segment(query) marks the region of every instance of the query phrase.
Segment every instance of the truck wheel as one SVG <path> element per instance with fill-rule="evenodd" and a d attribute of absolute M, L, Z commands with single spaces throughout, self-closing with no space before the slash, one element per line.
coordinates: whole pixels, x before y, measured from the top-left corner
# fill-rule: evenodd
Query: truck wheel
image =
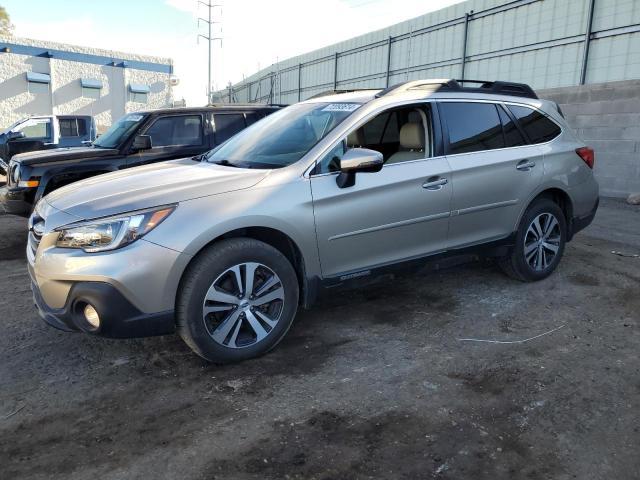
<path fill-rule="evenodd" d="M 217 363 L 237 362 L 264 354 L 277 345 L 287 332 L 293 322 L 298 306 L 299 288 L 296 273 L 292 265 L 281 252 L 267 244 L 250 238 L 235 238 L 217 242 L 199 254 L 185 272 L 178 295 L 176 311 L 177 331 L 184 341 L 199 355 L 206 360 Z"/>
<path fill-rule="evenodd" d="M 547 198 L 541 198 L 530 205 L 523 216 L 517 232 L 515 245 L 508 256 L 500 260 L 499 264 L 505 273 L 515 279 L 528 282 L 540 280 L 546 278 L 556 269 L 563 255 L 567 233 L 566 220 L 562 209 L 554 202 Z"/>

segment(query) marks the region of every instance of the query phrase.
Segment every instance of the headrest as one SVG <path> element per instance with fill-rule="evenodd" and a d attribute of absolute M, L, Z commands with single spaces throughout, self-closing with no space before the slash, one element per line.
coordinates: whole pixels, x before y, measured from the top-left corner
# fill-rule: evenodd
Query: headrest
<path fill-rule="evenodd" d="M 400 146 L 407 149 L 424 149 L 425 138 L 423 125 L 420 123 L 405 123 L 400 130 Z"/>
<path fill-rule="evenodd" d="M 362 128 L 358 128 L 358 129 L 350 133 L 347 138 L 347 147 L 359 147 L 365 144 L 364 140 L 364 136 Z"/>

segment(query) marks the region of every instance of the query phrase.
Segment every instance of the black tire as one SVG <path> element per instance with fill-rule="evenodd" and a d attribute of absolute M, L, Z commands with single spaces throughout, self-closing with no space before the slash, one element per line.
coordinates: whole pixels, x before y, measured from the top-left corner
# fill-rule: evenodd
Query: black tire
<path fill-rule="evenodd" d="M 193 351 L 206 360 L 215 363 L 227 363 L 236 362 L 259 356 L 274 348 L 283 338 L 293 322 L 298 307 L 299 289 L 296 273 L 292 265 L 282 253 L 266 243 L 248 238 L 234 238 L 217 242 L 201 252 L 189 266 L 183 277 L 177 299 L 176 314 L 177 331 L 181 337 Z M 279 310 L 279 319 L 276 324 L 261 341 L 239 348 L 232 348 L 219 343 L 213 338 L 203 312 L 205 296 L 214 282 L 230 268 L 250 262 L 259 263 L 277 275 L 284 290 L 284 298 Z"/>
<path fill-rule="evenodd" d="M 561 208 L 550 199 L 544 197 L 534 201 L 528 208 L 523 216 L 519 225 L 514 246 L 510 251 L 509 255 L 499 260 L 499 265 L 506 274 L 515 279 L 525 282 L 531 282 L 541 280 L 549 276 L 557 267 L 563 255 L 567 236 L 567 226 L 565 216 Z M 552 215 L 558 222 L 557 232 L 559 239 L 557 243 L 558 250 L 544 268 L 539 269 L 533 268 L 537 265 L 533 258 L 533 266 L 527 260 L 525 253 L 525 242 L 531 238 L 531 234 L 527 233 L 533 221 L 542 215 L 544 220 L 548 215 Z M 545 249 L 545 259 L 549 251 Z"/>

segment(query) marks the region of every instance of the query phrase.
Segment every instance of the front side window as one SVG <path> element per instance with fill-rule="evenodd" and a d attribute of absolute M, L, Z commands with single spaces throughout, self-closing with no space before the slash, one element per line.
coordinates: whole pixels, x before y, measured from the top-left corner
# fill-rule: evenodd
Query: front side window
<path fill-rule="evenodd" d="M 296 104 L 278 111 L 245 129 L 209 153 L 205 158 L 209 162 L 244 168 L 282 168 L 297 162 L 305 155 L 321 140 L 339 124 L 360 107 L 360 103 L 326 103 L 304 103 Z"/>
<path fill-rule="evenodd" d="M 449 154 L 457 154 L 496 149 L 505 147 L 501 121 L 495 104 L 487 103 L 457 102 L 444 102 L 439 104 L 440 110 L 445 118 L 449 135 Z"/>
<path fill-rule="evenodd" d="M 15 130 L 24 133 L 25 138 L 37 139 L 38 138 L 49 138 L 51 135 L 51 124 L 50 120 L 31 120 L 17 127 Z"/>
<path fill-rule="evenodd" d="M 424 159 L 431 156 L 432 146 L 432 134 L 429 110 L 423 105 L 413 105 L 388 110 L 377 115 L 360 127 L 349 133 L 346 138 L 321 159 L 313 173 L 318 174 L 336 172 L 340 170 L 340 160 L 349 148 L 365 148 L 377 151 L 383 154 L 385 164 L 392 164 L 415 160 Z"/>
<path fill-rule="evenodd" d="M 561 130 L 559 126 L 539 112 L 531 108 L 522 106 L 508 105 L 509 109 L 515 116 L 531 142 L 535 144 L 548 142 L 560 134 Z"/>
<path fill-rule="evenodd" d="M 115 123 L 102 135 L 93 142 L 93 145 L 100 148 L 116 148 L 129 138 L 129 137 L 138 127 L 145 117 L 145 115 L 139 114 L 128 114 L 121 118 Z"/>
<path fill-rule="evenodd" d="M 214 114 L 215 138 L 216 144 L 221 144 L 245 128 L 244 114 Z"/>
<path fill-rule="evenodd" d="M 193 146 L 202 145 L 202 119 L 200 115 L 186 115 L 184 116 L 174 116 L 162 117 L 156 120 L 147 130 L 145 134 L 150 136 L 152 147 L 183 146 Z"/>

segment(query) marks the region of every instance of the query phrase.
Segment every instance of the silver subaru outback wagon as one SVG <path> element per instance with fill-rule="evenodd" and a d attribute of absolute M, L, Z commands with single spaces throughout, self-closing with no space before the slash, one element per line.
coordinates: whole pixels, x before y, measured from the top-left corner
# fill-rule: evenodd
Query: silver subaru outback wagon
<path fill-rule="evenodd" d="M 507 274 L 521 281 L 539 281 L 554 272 L 568 240 L 593 220 L 598 204 L 598 187 L 593 175 L 594 153 L 570 131 L 556 105 L 538 98 L 528 85 L 499 82 L 462 83 L 450 79 L 407 82 L 384 90 L 333 92 L 290 106 L 258 122 L 207 154 L 98 176 L 58 189 L 39 202 L 29 222 L 28 262 L 35 302 L 43 319 L 56 328 L 112 337 L 147 336 L 177 332 L 198 355 L 213 362 L 232 362 L 257 356 L 273 348 L 286 335 L 299 307 L 309 307 L 320 294 L 335 285 L 358 284 L 357 279 L 447 256 L 481 252 L 496 258 Z"/>

